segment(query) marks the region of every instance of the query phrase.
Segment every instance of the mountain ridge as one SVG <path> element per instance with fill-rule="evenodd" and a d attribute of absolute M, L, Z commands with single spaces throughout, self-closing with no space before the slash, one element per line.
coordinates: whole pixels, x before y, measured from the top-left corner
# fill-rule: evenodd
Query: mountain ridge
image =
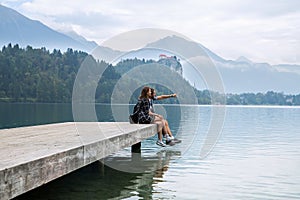
<path fill-rule="evenodd" d="M 0 5 L 0 19 L 1 17 L 0 25 L 0 29 L 1 35 L 0 40 L 0 44 L 5 45 L 9 43 L 15 43 L 21 46 L 25 47 L 28 45 L 35 47 L 45 47 L 49 49 L 58 49 L 65 50 L 68 48 L 72 48 L 85 51 L 91 51 L 92 49 L 91 47 L 68 36 L 52 29 L 37 20 L 33 20 L 29 18 L 10 8 Z"/>
<path fill-rule="evenodd" d="M 175 35 L 170 35 L 154 42 L 145 45 L 145 48 L 156 48 L 156 54 L 158 49 L 174 49 L 175 53 L 179 53 L 178 58 L 182 52 L 189 57 L 196 57 L 200 55 L 207 54 L 214 64 L 222 77 L 225 89 L 227 93 L 260 92 L 265 92 L 269 90 L 280 91 L 288 93 L 300 93 L 300 88 L 296 86 L 300 84 L 300 65 L 289 65 L 285 64 L 273 65 L 266 63 L 256 63 L 242 56 L 236 60 L 227 60 L 216 54 L 201 44 L 196 42 L 190 41 Z M 98 46 L 94 43 L 89 41 L 75 33 L 67 35 L 56 31 L 50 28 L 38 21 L 30 19 L 14 10 L 6 7 L 0 4 L 0 35 L 1 33 L 0 42 L 3 46 L 9 43 L 15 43 L 23 47 L 29 45 L 35 47 L 45 47 L 49 49 L 62 49 L 71 48 L 88 52 L 93 51 L 94 55 L 101 55 L 101 59 L 109 61 L 127 52 L 117 51 L 107 47 Z M 183 65 L 188 73 L 182 73 L 189 79 L 192 85 L 196 85 L 198 89 L 202 89 L 206 86 L 201 79 L 199 82 L 199 77 L 195 76 L 195 71 L 192 71 L 191 67 Z"/>
<path fill-rule="evenodd" d="M 172 36 L 173 37 L 167 37 L 150 44 L 146 45 L 146 47 L 150 47 L 172 49 L 180 53 L 175 56 L 186 55 L 191 58 L 199 56 L 208 56 L 214 64 L 220 75 L 224 85 L 225 93 L 263 92 L 272 91 L 296 94 L 300 93 L 300 88 L 296 86 L 300 84 L 300 65 L 288 65 L 284 64 L 278 65 L 271 65 L 267 63 L 256 63 L 243 56 L 240 57 L 236 60 L 227 60 L 210 51 L 209 49 L 198 43 L 190 41 L 186 41 L 185 39 Z M 192 85 L 201 90 L 206 88 L 204 77 L 195 76 L 199 73 L 188 63 L 185 63 L 183 73 L 185 77 L 189 80 Z M 204 65 L 202 69 L 206 69 Z"/>

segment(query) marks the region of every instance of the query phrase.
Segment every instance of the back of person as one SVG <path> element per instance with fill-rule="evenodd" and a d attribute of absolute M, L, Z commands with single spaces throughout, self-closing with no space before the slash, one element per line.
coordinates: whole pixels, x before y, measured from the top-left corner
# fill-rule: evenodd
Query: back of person
<path fill-rule="evenodd" d="M 135 124 L 139 123 L 139 116 L 140 108 L 141 100 L 138 100 L 138 101 L 134 107 L 133 112 L 134 113 L 129 116 L 129 120 L 131 124 Z"/>
<path fill-rule="evenodd" d="M 151 116 L 150 116 L 149 112 L 150 106 L 149 100 L 147 98 L 143 98 L 138 101 L 141 101 L 140 104 L 140 110 L 138 118 L 138 122 L 141 124 L 149 124 L 154 121 L 152 120 L 155 119 Z"/>

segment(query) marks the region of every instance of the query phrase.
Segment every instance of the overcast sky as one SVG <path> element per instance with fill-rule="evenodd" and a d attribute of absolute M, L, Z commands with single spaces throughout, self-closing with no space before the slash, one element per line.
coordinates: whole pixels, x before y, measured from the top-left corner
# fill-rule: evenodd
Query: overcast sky
<path fill-rule="evenodd" d="M 127 31 L 142 28 L 158 28 L 167 29 L 178 32 L 203 45 L 225 59 L 230 59 L 235 60 L 240 56 L 244 56 L 255 62 L 267 62 L 271 64 L 278 64 L 282 63 L 293 64 L 300 64 L 300 0 L 209 0 L 205 1 L 193 0 L 151 0 L 147 1 L 133 0 L 12 0 L 0 0 L 0 4 L 14 9 L 26 16 L 32 19 L 38 20 L 56 30 L 72 30 L 83 36 L 89 40 L 93 40 L 100 44 L 111 37 Z"/>

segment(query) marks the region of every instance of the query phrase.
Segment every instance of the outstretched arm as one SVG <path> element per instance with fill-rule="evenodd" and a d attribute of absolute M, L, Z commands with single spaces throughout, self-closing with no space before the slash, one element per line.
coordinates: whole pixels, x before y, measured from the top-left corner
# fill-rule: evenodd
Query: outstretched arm
<path fill-rule="evenodd" d="M 174 93 L 175 94 L 165 95 L 161 95 L 156 97 L 158 101 L 159 100 L 160 100 L 173 97 L 177 97 L 178 96 Z"/>

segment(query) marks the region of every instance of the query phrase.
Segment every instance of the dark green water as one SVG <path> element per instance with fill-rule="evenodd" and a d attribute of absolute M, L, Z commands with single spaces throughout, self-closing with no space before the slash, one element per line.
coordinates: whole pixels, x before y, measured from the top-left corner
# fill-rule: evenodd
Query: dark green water
<path fill-rule="evenodd" d="M 73 121 L 72 110 L 72 104 L 36 104 L 14 103 L 0 103 L 0 129 L 7 128 L 11 128 L 25 126 L 30 126 L 35 125 L 52 123 L 63 122 Z"/>
<path fill-rule="evenodd" d="M 58 179 L 16 198 L 22 200 L 27 199 L 40 200 L 49 199 L 89 199 L 93 200 L 108 199 L 255 199 L 300 199 L 300 122 L 300 107 L 240 107 L 232 106 L 226 108 L 226 115 L 222 130 L 213 149 L 207 157 L 201 159 L 199 154 L 208 132 L 211 122 L 211 106 L 165 106 L 160 111 L 158 106 L 157 112 L 163 112 L 169 121 L 172 132 L 181 139 L 183 143 L 170 147 L 163 148 L 155 145 L 156 137 L 145 140 L 142 144 L 142 152 L 141 157 L 132 157 L 129 149 L 125 149 L 100 161 Z M 38 124 L 68 121 L 72 121 L 72 114 L 71 105 L 67 104 L 0 104 L 1 116 L 1 128 L 5 128 Z M 99 121 L 115 121 L 108 105 L 96 105 L 96 110 Z M 138 173 L 131 173 L 127 170 L 137 167 L 143 165 L 143 170 Z M 142 159 L 137 162 L 132 162 L 137 159 Z"/>

